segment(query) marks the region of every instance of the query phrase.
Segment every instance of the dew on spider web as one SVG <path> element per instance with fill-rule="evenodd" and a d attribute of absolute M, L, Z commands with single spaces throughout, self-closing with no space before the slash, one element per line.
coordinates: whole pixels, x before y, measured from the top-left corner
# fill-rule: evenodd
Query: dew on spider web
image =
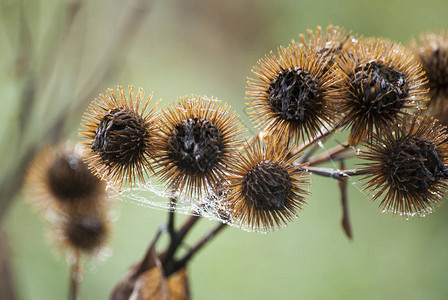
<path fill-rule="evenodd" d="M 155 209 L 168 212 L 173 210 L 177 213 L 188 215 L 199 215 L 212 221 L 218 221 L 243 230 L 250 232 L 267 233 L 268 230 L 261 228 L 253 228 L 245 224 L 242 224 L 237 221 L 232 221 L 232 211 L 223 205 L 223 199 L 225 195 L 220 197 L 214 194 L 209 191 L 210 196 L 201 195 L 203 196 L 193 198 L 185 195 L 178 194 L 174 195 L 167 191 L 165 186 L 158 184 L 149 179 L 145 184 L 137 183 L 132 187 L 125 187 L 118 189 L 111 184 L 107 187 L 111 195 L 116 195 L 120 200 L 151 209 Z M 326 171 L 336 174 L 344 175 L 348 180 L 361 194 L 365 195 L 357 178 L 345 174 L 340 169 L 339 161 L 329 159 L 333 168 L 326 168 Z M 173 195 L 177 199 L 174 208 L 170 202 Z M 288 225 L 280 225 L 271 228 L 271 230 L 278 230 Z M 319 145 L 325 152 L 328 148 L 319 141 Z M 311 184 L 307 184 L 305 190 L 311 192 Z"/>
<path fill-rule="evenodd" d="M 233 222 L 231 216 L 231 210 L 223 205 L 223 198 L 210 193 L 211 196 L 205 196 L 205 194 L 200 197 L 193 198 L 188 196 L 176 194 L 174 195 L 166 191 L 163 185 L 159 185 L 149 180 L 144 184 L 136 184 L 132 187 L 125 187 L 120 190 L 111 184 L 108 185 L 108 190 L 111 195 L 117 196 L 120 200 L 134 204 L 143 207 L 167 212 L 170 211 L 187 215 L 198 215 L 212 221 L 216 221 L 251 232 L 256 231 L 260 233 L 266 233 L 266 230 L 259 229 L 255 230 L 248 226 L 237 222 Z M 176 202 L 174 206 L 170 203 L 171 196 L 175 196 Z"/>

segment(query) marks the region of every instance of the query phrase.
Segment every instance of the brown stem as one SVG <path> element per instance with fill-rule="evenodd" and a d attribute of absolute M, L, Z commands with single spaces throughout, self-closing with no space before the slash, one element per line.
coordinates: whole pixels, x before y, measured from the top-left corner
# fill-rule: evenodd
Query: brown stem
<path fill-rule="evenodd" d="M 292 149 L 291 148 L 290 154 L 291 156 L 296 155 L 296 154 L 301 152 L 310 146 L 318 142 L 318 141 L 327 137 L 337 129 L 337 125 L 333 127 L 327 129 L 326 127 L 318 133 L 315 137 L 311 138 L 305 142 L 304 142 L 300 145 Z"/>
<path fill-rule="evenodd" d="M 175 199 L 174 197 L 170 199 L 170 208 L 168 218 L 168 224 L 167 229 L 171 239 L 172 241 L 175 237 L 175 228 L 174 230 L 175 224 L 174 226 L 175 218 L 175 211 L 174 213 L 176 202 L 176 197 Z"/>
<path fill-rule="evenodd" d="M 0 226 L 0 279 L 1 277 L 0 284 L 0 298 L 3 299 L 13 300 L 17 299 L 13 277 L 11 263 L 11 253 L 8 240 L 8 237 L 5 231 Z"/>
<path fill-rule="evenodd" d="M 156 245 L 163 231 L 164 232 L 167 228 L 163 226 L 159 228 L 144 257 L 140 263 L 137 268 L 136 267 L 134 273 L 132 276 L 133 279 L 135 279 L 144 272 L 154 267 L 154 261 L 153 261 L 155 250 Z"/>
<path fill-rule="evenodd" d="M 175 253 L 181 244 L 188 233 L 193 227 L 200 217 L 200 215 L 192 215 L 185 221 L 182 227 L 178 230 L 176 234 L 172 236 L 168 248 L 164 254 L 162 254 L 162 265 L 164 266 L 168 266 L 170 265 Z"/>
<path fill-rule="evenodd" d="M 344 176 L 340 179 L 339 183 L 339 187 L 341 195 L 342 213 L 342 219 L 341 224 L 343 228 L 345 233 L 349 239 L 353 239 L 351 224 L 349 214 L 348 205 L 347 186 L 348 178 Z M 343 170 L 345 169 L 345 165 L 344 160 L 341 160 L 340 169 Z"/>
<path fill-rule="evenodd" d="M 360 169 L 361 170 L 356 169 L 348 170 L 337 170 L 324 168 L 320 168 L 309 166 L 305 166 L 301 168 L 303 171 L 310 172 L 314 174 L 326 177 L 330 177 L 335 179 L 340 180 L 344 177 L 363 175 L 370 173 L 370 170 Z"/>
<path fill-rule="evenodd" d="M 72 264 L 71 268 L 70 285 L 70 289 L 69 300 L 79 300 L 79 294 L 81 277 L 82 275 L 80 255 L 78 251 L 77 250 L 74 254 L 74 261 Z"/>
<path fill-rule="evenodd" d="M 174 273 L 185 267 L 186 265 L 196 253 L 200 250 L 221 231 L 228 226 L 224 223 L 220 223 L 201 240 L 194 246 L 190 249 L 188 253 L 181 259 L 177 261 L 173 264 L 172 268 L 168 270 L 166 270 L 166 276 L 170 276 L 169 275 Z"/>
<path fill-rule="evenodd" d="M 309 164 L 311 165 L 315 165 L 326 162 L 332 160 L 334 160 L 336 156 L 349 150 L 351 150 L 348 145 L 347 146 L 344 142 L 343 144 L 339 144 L 333 148 L 329 149 L 322 153 L 312 157 L 308 159 Z M 354 151 L 349 151 L 350 155 L 354 156 L 357 153 Z"/>
<path fill-rule="evenodd" d="M 320 147 L 318 143 L 315 143 L 312 148 L 308 151 L 302 156 L 300 158 L 298 161 L 299 164 L 301 164 L 309 161 L 310 158 Z"/>

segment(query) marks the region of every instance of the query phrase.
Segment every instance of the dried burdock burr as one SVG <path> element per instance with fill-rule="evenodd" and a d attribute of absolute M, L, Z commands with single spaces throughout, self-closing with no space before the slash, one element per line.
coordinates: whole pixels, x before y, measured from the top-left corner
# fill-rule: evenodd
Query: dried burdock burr
<path fill-rule="evenodd" d="M 326 67 L 324 68 L 324 72 L 327 72 L 332 66 L 337 65 L 338 59 L 345 51 L 350 55 L 352 55 L 354 44 L 357 43 L 357 39 L 349 33 L 346 32 L 343 27 L 331 25 L 328 25 L 324 32 L 321 27 L 318 25 L 314 34 L 312 30 L 308 29 L 306 35 L 300 33 L 299 38 L 305 48 L 311 51 L 316 51 L 318 55 L 324 57 L 324 63 L 326 63 Z"/>
<path fill-rule="evenodd" d="M 427 76 L 428 82 L 430 102 L 428 104 L 432 116 L 441 119 L 446 119 L 446 115 L 448 114 L 448 35 L 443 29 L 438 33 L 423 33 L 418 36 L 418 41 L 412 40 L 411 44 L 415 57 L 420 63 Z"/>
<path fill-rule="evenodd" d="M 89 211 L 76 209 L 73 209 L 66 212 L 64 216 L 54 223 L 53 234 L 52 238 L 62 250 L 67 250 L 73 252 L 78 252 L 93 256 L 99 255 L 104 248 L 108 239 L 110 231 L 110 221 L 107 215 L 107 212 L 99 209 L 93 209 Z"/>
<path fill-rule="evenodd" d="M 188 196 L 215 193 L 225 171 L 233 165 L 235 158 L 235 149 L 240 145 L 241 139 L 237 136 L 244 131 L 237 115 L 229 112 L 229 106 L 221 106 L 219 101 L 215 99 L 197 96 L 192 96 L 179 99 L 177 103 L 167 108 L 164 112 L 160 123 L 161 131 L 157 139 L 157 162 L 158 170 L 156 174 L 160 180 L 166 182 L 171 190 L 179 194 L 183 192 Z"/>
<path fill-rule="evenodd" d="M 447 190 L 448 186 L 448 170 L 446 166 L 448 162 L 448 137 L 442 126 L 438 125 L 435 120 L 428 116 L 422 119 L 415 117 L 407 117 L 404 124 L 396 124 L 391 131 L 383 132 L 382 137 L 374 134 L 371 141 L 367 145 L 367 150 L 359 156 L 365 160 L 362 168 L 370 172 L 364 177 L 368 180 L 365 187 L 372 196 L 372 202 L 384 197 L 378 206 L 384 211 L 390 211 L 397 215 L 402 215 L 406 217 L 423 216 L 433 211 L 435 205 L 439 205 L 441 199 Z"/>
<path fill-rule="evenodd" d="M 155 135 L 157 119 L 156 106 L 147 111 L 152 95 L 145 99 L 143 89 L 139 89 L 137 95 L 134 95 L 134 88 L 130 85 L 128 97 L 122 87 L 118 86 L 118 97 L 112 89 L 106 94 L 101 94 L 89 107 L 83 118 L 82 129 L 79 134 L 87 140 L 83 144 L 86 148 L 86 160 L 94 172 L 99 176 L 120 185 L 125 181 L 131 185 L 137 182 L 144 182 L 144 176 L 148 171 L 152 172 L 151 160 L 154 155 L 153 139 Z"/>
<path fill-rule="evenodd" d="M 293 140 L 297 142 L 301 138 L 312 138 L 323 129 L 332 127 L 337 121 L 337 116 L 335 112 L 335 94 L 339 92 L 331 88 L 338 79 L 332 75 L 333 68 L 329 71 L 327 67 L 329 62 L 325 56 L 320 55 L 316 49 L 306 49 L 304 45 L 292 44 L 285 48 L 281 46 L 278 50 L 278 58 L 272 52 L 259 61 L 252 71 L 258 77 L 248 79 L 248 89 L 246 93 L 248 102 L 247 109 L 252 119 L 259 128 L 265 128 L 265 134 Z"/>
<path fill-rule="evenodd" d="M 61 210 L 66 210 L 70 207 L 78 206 L 87 209 L 92 206 L 98 205 L 106 196 L 106 187 L 105 183 L 92 174 L 86 163 L 83 161 L 80 148 L 69 144 L 52 147 L 45 147 L 36 157 L 30 166 L 26 181 L 26 189 L 30 199 L 38 210 L 45 214 L 50 211 L 58 213 Z"/>
<path fill-rule="evenodd" d="M 244 154 L 239 153 L 237 164 L 227 179 L 228 196 L 224 201 L 231 211 L 231 221 L 241 226 L 247 226 L 249 230 L 260 231 L 270 231 L 285 225 L 294 218 L 298 218 L 297 214 L 305 204 L 305 198 L 308 194 L 306 188 L 309 183 L 308 174 L 301 170 L 302 165 L 292 165 L 300 154 L 289 156 L 289 152 L 283 144 L 270 140 L 265 146 L 258 142 L 246 148 Z"/>
<path fill-rule="evenodd" d="M 385 132 L 389 132 L 395 124 L 403 122 L 403 116 L 414 110 L 424 109 L 427 100 L 424 73 L 411 54 L 401 46 L 379 39 L 368 39 L 356 44 L 355 51 L 351 57 L 345 52 L 338 63 L 339 67 L 338 71 L 343 79 L 336 84 L 340 90 L 339 97 L 340 97 L 339 108 L 343 116 L 341 124 L 350 128 L 349 144 L 355 145 L 363 141 L 371 139 L 373 132 L 380 136 Z"/>
<path fill-rule="evenodd" d="M 109 232 L 109 225 L 108 212 L 110 200 L 106 190 L 106 184 L 92 173 L 81 157 L 81 147 L 67 144 L 54 147 L 47 147 L 39 154 L 31 165 L 27 179 L 27 190 L 30 199 L 51 223 L 53 233 L 52 238 L 63 251 L 67 250 L 78 260 L 78 253 L 84 253 L 91 255 L 98 253 L 103 249 Z"/>

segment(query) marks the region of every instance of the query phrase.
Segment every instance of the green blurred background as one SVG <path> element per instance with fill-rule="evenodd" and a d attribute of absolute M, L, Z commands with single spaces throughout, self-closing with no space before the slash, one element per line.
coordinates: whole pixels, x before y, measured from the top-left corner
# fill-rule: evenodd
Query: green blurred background
<path fill-rule="evenodd" d="M 76 107 L 77 99 L 85 98 L 91 100 L 98 94 L 118 85 L 142 87 L 167 103 L 182 95 L 197 94 L 214 96 L 232 105 L 248 126 L 253 128 L 244 111 L 246 79 L 257 60 L 280 45 L 286 45 L 307 29 L 332 23 L 364 36 L 380 36 L 405 44 L 420 32 L 448 27 L 448 0 L 408 1 L 362 1 L 356 0 L 334 1 L 267 1 L 245 0 L 240 1 L 178 0 L 151 1 L 136 10 L 142 14 L 131 17 L 142 21 L 132 25 L 114 45 L 114 37 L 119 34 L 123 14 L 139 1 L 83 1 L 71 26 L 66 32 L 63 28 L 68 16 L 65 1 L 49 0 L 10 1 L 1 0 L 0 31 L 0 122 L 1 154 L 0 165 L 1 179 L 4 185 L 17 168 L 23 168 L 18 157 L 28 148 L 54 141 L 44 134 L 50 132 L 76 140 L 78 124 L 87 102 Z M 341 208 L 336 181 L 314 176 L 308 205 L 299 218 L 280 231 L 267 234 L 250 233 L 230 227 L 195 257 L 188 269 L 193 299 L 448 299 L 448 210 L 445 205 L 426 218 L 407 221 L 380 213 L 361 191 L 362 185 L 352 179 L 349 191 L 350 209 L 355 240 L 349 242 L 340 228 Z M 69 270 L 64 256 L 56 256 L 46 237 L 46 226 L 24 201 L 23 193 L 19 192 L 8 209 L 3 224 L 9 236 L 15 282 L 20 299 L 66 299 L 68 294 Z M 113 287 L 124 275 L 129 266 L 141 258 L 157 228 L 166 221 L 167 213 L 119 200 L 113 208 L 117 216 L 110 245 L 113 254 L 104 262 L 87 264 L 82 287 L 82 299 L 107 299 Z M 29 110 L 23 109 L 23 93 L 27 78 L 35 78 L 34 91 L 38 96 Z M 213 221 L 203 220 L 188 239 L 190 244 L 215 225 Z M 62 113 L 66 115 L 62 132 L 47 131 Z M 23 33 L 23 22 L 29 25 L 28 33 Z"/>

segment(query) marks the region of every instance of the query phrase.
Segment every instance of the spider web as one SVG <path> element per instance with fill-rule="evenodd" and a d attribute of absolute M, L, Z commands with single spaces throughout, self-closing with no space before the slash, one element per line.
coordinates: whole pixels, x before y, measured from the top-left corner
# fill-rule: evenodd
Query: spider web
<path fill-rule="evenodd" d="M 251 232 L 267 233 L 268 230 L 260 228 L 252 228 L 248 225 L 242 224 L 237 221 L 232 221 L 231 210 L 223 204 L 225 196 L 216 196 L 210 189 L 197 197 L 191 197 L 179 194 L 173 194 L 166 190 L 165 186 L 157 183 L 154 179 L 150 179 L 144 184 L 137 183 L 132 187 L 125 187 L 119 190 L 113 185 L 109 183 L 108 188 L 109 192 L 123 201 L 147 208 L 163 211 L 172 211 L 187 215 L 198 215 L 212 221 L 217 221 Z M 358 179 L 346 174 L 350 185 L 354 187 L 363 195 L 367 198 L 367 194 L 363 191 Z M 344 174 L 340 169 L 339 162 L 329 158 L 332 168 L 320 168 L 336 174 Z M 326 146 L 319 140 L 318 144 L 322 151 L 327 150 Z M 271 229 L 277 230 L 287 226 L 286 224 L 279 226 L 275 226 Z M 306 188 L 309 193 L 312 187 L 309 185 Z M 174 205 L 169 199 L 176 199 Z M 330 178 L 327 180 L 335 180 Z"/>
<path fill-rule="evenodd" d="M 118 189 L 112 184 L 108 184 L 108 190 L 115 196 L 119 196 L 118 198 L 123 201 L 147 208 L 155 209 L 163 211 L 173 211 L 188 215 L 199 215 L 207 219 L 224 223 L 250 232 L 254 232 L 266 233 L 268 230 L 261 228 L 253 228 L 238 221 L 233 221 L 231 210 L 223 204 L 225 196 L 218 196 L 213 193 L 210 187 L 200 195 L 193 198 L 186 195 L 174 194 L 166 190 L 166 186 L 159 184 L 153 179 L 149 179 L 145 184 L 136 183 L 132 188 L 128 187 Z M 329 159 L 333 168 L 320 168 L 332 172 L 339 175 L 345 174 L 339 169 L 338 162 L 330 158 Z M 349 182 L 362 194 L 366 196 L 357 180 L 346 174 Z M 318 144 L 322 151 L 327 150 L 325 145 L 319 139 Z M 251 124 L 245 124 L 254 137 L 257 133 L 253 132 Z M 272 226 L 273 231 L 287 226 L 288 225 Z M 209 98 L 207 101 L 214 102 L 219 102 L 219 100 Z M 309 184 L 306 188 L 309 193 L 311 188 Z M 171 199 L 176 198 L 174 205 Z M 360 149 L 355 149 L 358 155 Z M 182 109 L 180 106 L 176 108 Z M 298 218 L 297 214 L 294 218 Z"/>

